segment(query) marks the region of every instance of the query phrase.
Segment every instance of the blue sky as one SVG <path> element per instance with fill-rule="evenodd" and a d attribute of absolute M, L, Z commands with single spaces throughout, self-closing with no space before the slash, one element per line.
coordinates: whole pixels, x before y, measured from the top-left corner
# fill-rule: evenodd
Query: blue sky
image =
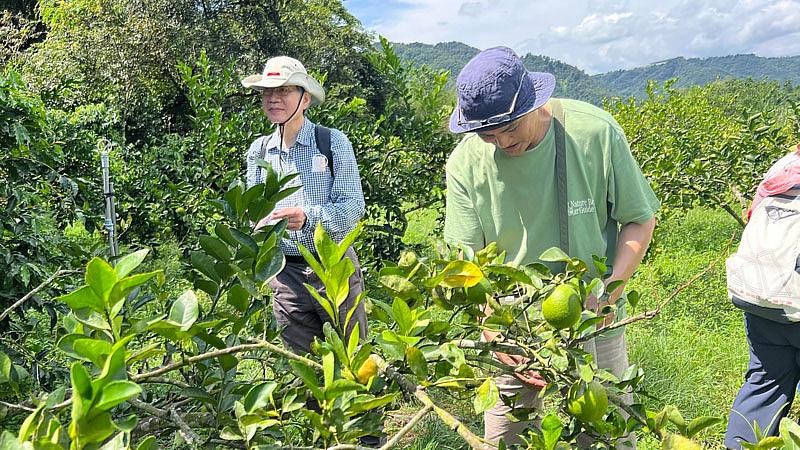
<path fill-rule="evenodd" d="M 731 54 L 754 53 L 760 56 L 800 56 L 800 0 L 387 0 L 344 0 L 344 4 L 362 23 L 366 29 L 379 33 L 396 42 L 422 42 L 432 44 L 449 41 L 459 41 L 481 49 L 497 45 L 511 46 L 520 54 L 530 53 L 546 55 L 576 66 L 591 74 L 640 66 L 678 56 L 691 57 L 723 56 Z"/>

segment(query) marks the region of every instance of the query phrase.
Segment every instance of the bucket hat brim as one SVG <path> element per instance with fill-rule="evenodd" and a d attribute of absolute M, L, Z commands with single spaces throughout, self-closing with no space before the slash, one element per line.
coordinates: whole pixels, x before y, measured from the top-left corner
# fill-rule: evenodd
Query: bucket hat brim
<path fill-rule="evenodd" d="M 311 106 L 319 105 L 325 101 L 325 93 L 324 89 L 318 81 L 306 73 L 296 72 L 287 77 L 275 76 L 276 75 L 267 76 L 259 74 L 249 76 L 241 80 L 241 84 L 246 88 L 248 88 L 261 91 L 268 88 L 274 88 L 284 86 L 297 86 L 302 88 L 312 96 Z"/>
<path fill-rule="evenodd" d="M 482 131 L 486 131 L 503 126 L 543 106 L 551 97 L 555 89 L 555 78 L 551 73 L 527 71 L 527 77 L 533 89 L 528 89 L 527 92 L 520 92 L 521 97 L 517 101 L 514 111 L 510 114 L 508 119 L 497 123 L 484 123 L 480 120 L 471 120 L 465 119 L 460 106 L 458 103 L 450 117 L 449 126 L 450 131 L 454 133 L 461 133 Z"/>

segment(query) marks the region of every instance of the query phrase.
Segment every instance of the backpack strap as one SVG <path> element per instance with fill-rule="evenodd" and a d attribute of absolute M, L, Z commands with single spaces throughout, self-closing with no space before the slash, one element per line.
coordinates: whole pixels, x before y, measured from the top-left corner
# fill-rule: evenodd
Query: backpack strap
<path fill-rule="evenodd" d="M 566 167 L 565 118 L 564 111 L 560 101 L 556 99 L 552 99 L 552 114 L 555 120 L 555 133 L 556 155 L 555 165 L 558 195 L 560 247 L 566 254 L 570 254 L 569 233 L 567 180 Z"/>
<path fill-rule="evenodd" d="M 326 157 L 332 178 L 334 175 L 334 167 L 331 146 L 331 129 L 317 124 L 315 126 L 315 142 L 319 152 Z"/>

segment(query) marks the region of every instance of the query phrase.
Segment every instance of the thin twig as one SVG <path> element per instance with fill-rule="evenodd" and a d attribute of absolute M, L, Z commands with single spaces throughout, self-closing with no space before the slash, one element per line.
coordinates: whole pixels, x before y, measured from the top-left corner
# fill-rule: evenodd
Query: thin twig
<path fill-rule="evenodd" d="M 31 413 L 35 411 L 35 409 L 22 405 L 17 404 L 13 404 L 2 401 L 0 401 L 0 406 L 3 406 L 7 408 L 12 409 L 24 411 Z"/>
<path fill-rule="evenodd" d="M 307 365 L 319 369 L 323 368 L 320 364 L 312 360 L 295 354 L 266 341 L 257 341 L 259 342 L 248 344 L 243 344 L 236 346 L 213 351 L 190 357 L 178 362 L 172 363 L 155 370 L 141 374 L 130 375 L 130 380 L 136 382 L 159 376 L 197 362 L 217 357 L 251 350 L 266 349 L 282 355 L 290 359 L 302 362 Z"/>
<path fill-rule="evenodd" d="M 167 384 L 176 386 L 182 388 L 187 388 L 191 386 L 189 384 L 179 380 L 163 377 L 159 377 L 153 376 L 155 377 L 150 377 L 144 380 L 140 381 L 141 383 L 158 384 Z"/>
<path fill-rule="evenodd" d="M 672 292 L 663 302 L 659 303 L 655 309 L 650 311 L 646 311 L 635 316 L 629 317 L 576 339 L 576 342 L 584 342 L 592 339 L 606 332 L 638 321 L 651 319 L 660 313 L 663 308 L 679 294 L 697 281 L 717 265 L 727 255 L 727 251 L 735 240 L 736 234 L 734 233 L 727 244 L 723 253 L 713 261 L 703 270 L 691 278 L 684 284 Z"/>
<path fill-rule="evenodd" d="M 9 307 L 0 315 L 0 322 L 4 319 L 14 310 L 32 297 L 42 289 L 52 283 L 55 279 L 68 274 L 78 273 L 81 271 L 73 270 L 63 270 L 59 269 L 48 278 L 31 291 Z"/>

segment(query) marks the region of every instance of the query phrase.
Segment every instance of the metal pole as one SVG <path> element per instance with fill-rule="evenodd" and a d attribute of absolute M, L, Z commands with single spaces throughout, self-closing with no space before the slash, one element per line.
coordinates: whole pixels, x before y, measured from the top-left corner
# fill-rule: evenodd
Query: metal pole
<path fill-rule="evenodd" d="M 105 202 L 105 218 L 104 225 L 108 233 L 110 255 L 112 259 L 116 257 L 118 253 L 115 229 L 115 211 L 114 198 L 113 183 L 111 183 L 109 170 L 110 166 L 109 161 L 109 155 L 112 145 L 111 141 L 106 141 L 105 147 L 101 152 L 101 158 L 103 185 L 103 190 Z"/>

